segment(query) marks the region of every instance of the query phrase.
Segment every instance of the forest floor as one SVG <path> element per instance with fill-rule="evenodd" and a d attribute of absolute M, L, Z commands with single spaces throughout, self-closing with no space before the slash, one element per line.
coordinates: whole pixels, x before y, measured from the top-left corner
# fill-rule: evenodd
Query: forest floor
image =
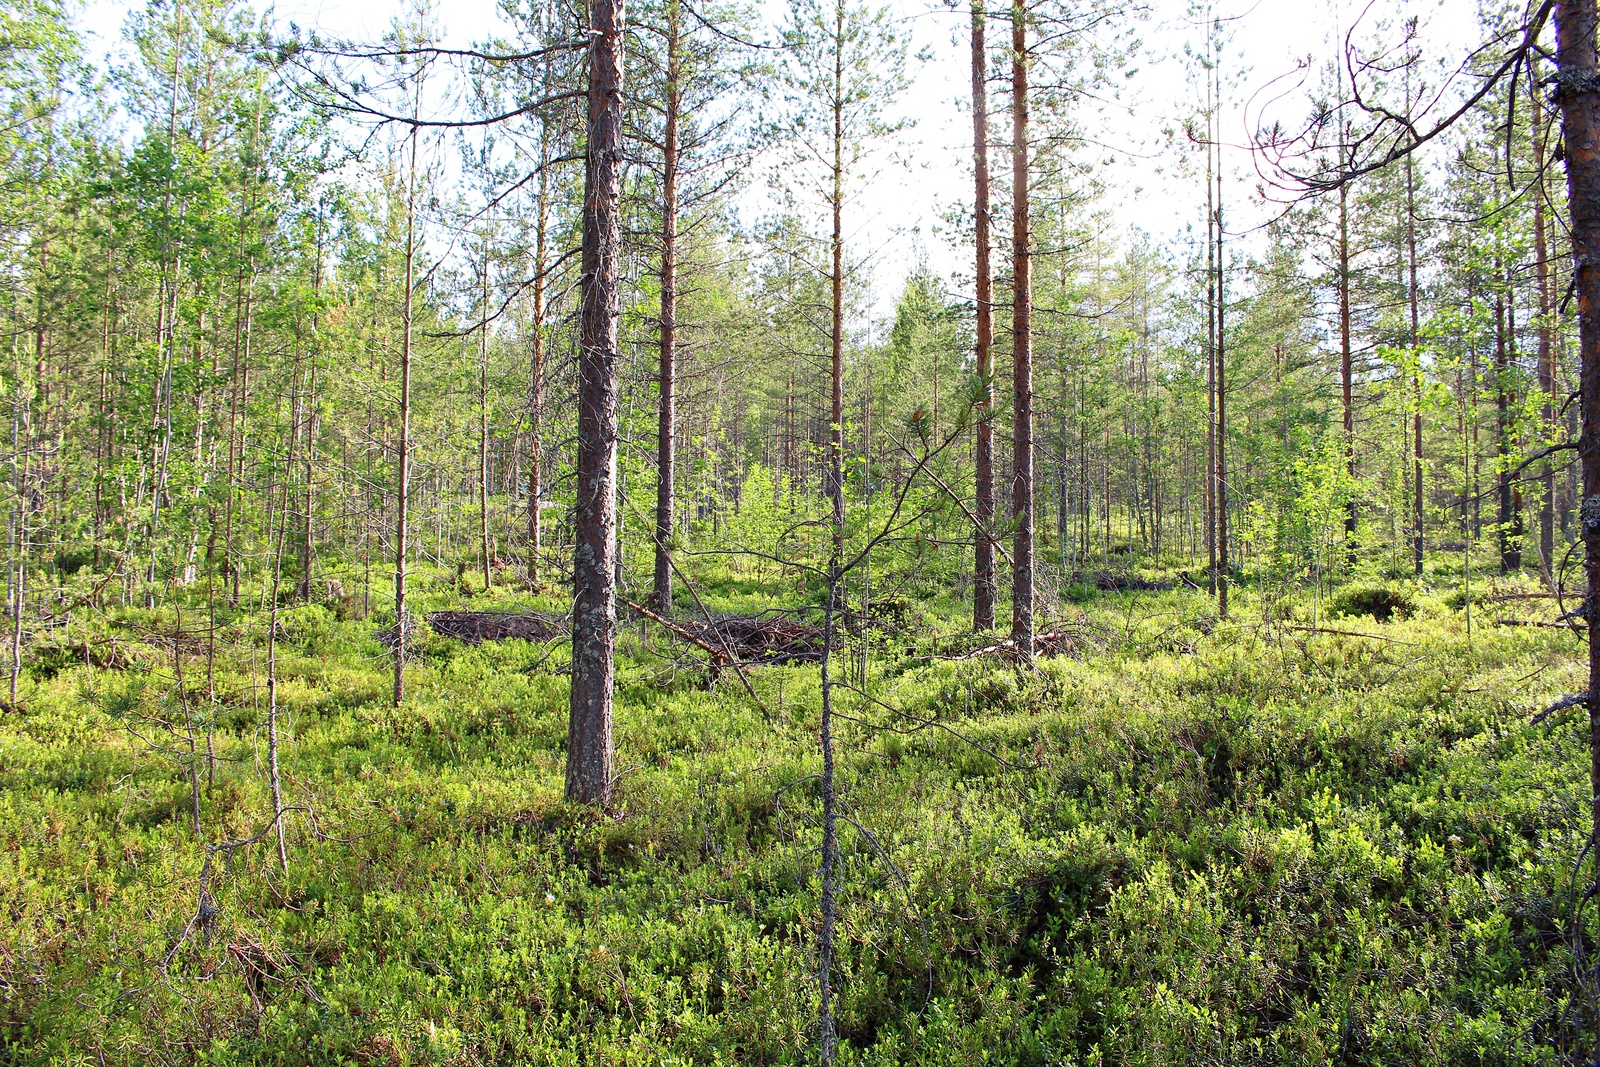
<path fill-rule="evenodd" d="M 18 706 L 0 719 L 0 1063 L 755 1064 L 814 1060 L 819 674 L 814 663 L 764 666 L 710 680 L 703 652 L 636 618 L 625 625 L 618 655 L 616 806 L 603 814 L 562 802 L 567 650 L 561 641 L 423 639 L 402 709 L 391 707 L 389 654 L 351 599 L 283 610 L 276 645 L 288 873 L 280 869 L 266 776 L 266 614 L 225 612 L 212 659 L 203 597 L 184 609 L 111 609 L 32 640 Z M 839 693 L 844 885 L 839 969 L 843 1064 L 1557 1063 L 1579 1024 L 1571 951 L 1574 866 L 1587 833 L 1588 729 L 1580 708 L 1535 715 L 1580 684 L 1580 641 L 1559 627 L 1497 625 L 1499 617 L 1554 618 L 1539 601 L 1488 602 L 1486 589 L 1473 625 L 1441 596 L 1420 595 L 1412 618 L 1312 617 L 1307 596 L 1289 621 L 1264 621 L 1259 597 L 1242 590 L 1229 623 L 1196 591 L 1080 592 L 1061 612 L 1070 650 L 1023 671 L 996 657 L 947 658 L 977 645 L 950 603 L 900 604 L 902 633 L 879 638 L 862 686 Z M 499 589 L 465 599 L 444 572 L 417 582 L 421 609 L 528 607 L 561 615 L 565 604 Z M 726 575 L 701 589 L 712 610 L 753 610 L 762 597 Z"/>

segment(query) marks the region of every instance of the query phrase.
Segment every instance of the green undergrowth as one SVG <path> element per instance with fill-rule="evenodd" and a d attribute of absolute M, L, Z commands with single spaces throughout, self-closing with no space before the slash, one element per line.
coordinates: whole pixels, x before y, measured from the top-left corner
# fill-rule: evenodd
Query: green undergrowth
<path fill-rule="evenodd" d="M 616 721 L 619 798 L 608 813 L 562 802 L 568 653 L 562 643 L 463 646 L 430 636 L 397 711 L 376 621 L 317 605 L 284 611 L 278 641 L 289 873 L 280 872 L 265 780 L 265 616 L 250 611 L 226 618 L 211 674 L 203 647 L 188 648 L 180 693 L 170 648 L 125 635 L 175 627 L 174 611 L 113 613 L 93 640 L 42 639 L 23 680 L 23 705 L 0 723 L 0 1061 L 15 1063 L 500 1064 L 790 1063 L 814 1060 L 819 678 L 815 667 L 770 667 L 715 682 L 657 631 L 623 630 Z M 938 641 L 884 641 L 860 691 L 840 694 L 844 867 L 838 1010 L 844 1064 L 1556 1063 L 1574 1025 L 1569 947 L 1572 867 L 1586 833 L 1587 725 L 1570 710 L 1533 726 L 1537 710 L 1580 686 L 1575 639 L 1552 628 L 1476 626 L 1432 597 L 1380 624 L 1344 603 L 1333 634 L 1266 623 L 1246 596 L 1237 622 L 1216 623 L 1203 596 L 1174 591 L 1097 596 L 1066 612 L 1077 651 L 1022 672 L 990 659 L 952 661 L 929 654 Z M 193 831 L 189 767 L 198 768 L 203 842 L 260 841 L 209 854 Z M 733 585 L 715 596 L 720 607 L 753 604 L 754 592 Z M 511 607 L 519 598 L 498 588 L 470 605 Z M 113 630 L 128 650 L 95 667 Z M 441 578 L 422 606 L 458 601 Z M 960 621 L 923 622 L 948 644 Z"/>

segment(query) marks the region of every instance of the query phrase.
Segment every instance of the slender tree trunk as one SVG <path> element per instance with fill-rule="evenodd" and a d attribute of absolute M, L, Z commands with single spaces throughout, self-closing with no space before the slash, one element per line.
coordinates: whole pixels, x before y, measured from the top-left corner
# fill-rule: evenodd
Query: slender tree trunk
<path fill-rule="evenodd" d="M 1206 470 L 1204 478 L 1204 534 L 1208 563 L 1208 589 L 1214 597 L 1217 593 L 1218 560 L 1216 536 L 1216 485 L 1217 429 L 1216 388 L 1217 318 L 1215 276 L 1215 261 L 1217 246 L 1215 235 L 1216 214 L 1215 157 L 1214 135 L 1211 131 L 1215 112 L 1213 81 L 1208 72 L 1206 86 L 1207 107 L 1206 210 L 1206 298 L 1207 329 L 1205 354 L 1207 401 L 1206 447 Z"/>
<path fill-rule="evenodd" d="M 675 384 L 676 358 L 677 258 L 680 77 L 680 6 L 677 0 L 667 0 L 667 57 L 662 202 L 659 349 L 659 397 L 657 455 L 658 477 L 657 488 L 654 572 L 651 602 L 654 610 L 663 615 L 672 614 L 672 571 L 670 553 L 674 531 L 676 404 Z"/>
<path fill-rule="evenodd" d="M 1341 185 L 1339 191 L 1338 230 L 1338 269 L 1341 403 L 1343 440 L 1348 474 L 1353 480 L 1356 470 L 1354 443 L 1352 319 L 1347 185 Z M 1347 504 L 1344 524 L 1347 562 L 1353 566 L 1356 556 L 1355 536 L 1357 522 L 1356 503 L 1353 497 Z"/>
<path fill-rule="evenodd" d="M 415 253 L 415 209 L 418 130 L 414 125 L 411 132 L 407 195 L 407 229 L 405 255 L 402 325 L 400 400 L 396 486 L 397 490 L 394 595 L 396 617 L 393 686 L 393 703 L 398 708 L 404 701 L 405 660 L 408 642 L 406 592 L 410 482 L 410 435 Z M 417 93 L 420 99 L 420 73 Z"/>
<path fill-rule="evenodd" d="M 268 633 L 266 690 L 268 695 L 267 724 L 269 789 L 273 810 L 273 822 L 282 872 L 287 876 L 288 870 L 279 760 L 277 648 L 283 551 L 285 547 L 289 494 L 288 482 L 285 477 L 276 536 L 272 538 L 273 563 Z M 292 469 L 292 455 L 284 470 Z M 290 449 L 292 453 L 294 437 L 290 436 Z"/>
<path fill-rule="evenodd" d="M 1019 2 L 1012 5 L 1013 233 L 1014 279 L 1013 306 L 1013 474 L 1012 515 L 1015 525 L 1013 556 L 1013 616 L 1011 637 L 1018 653 L 1028 662 L 1032 661 L 1034 633 L 1034 520 L 1031 303 L 1031 243 L 1028 141 L 1029 100 L 1026 8 Z"/>
<path fill-rule="evenodd" d="M 102 540 L 106 511 L 104 496 L 107 465 L 110 457 L 109 440 L 109 377 L 114 296 L 111 281 L 111 273 L 108 269 L 105 281 L 100 360 L 95 415 L 95 458 L 93 524 L 92 530 L 93 546 L 92 570 L 98 575 L 102 567 Z"/>
<path fill-rule="evenodd" d="M 1069 454 L 1070 442 L 1067 425 L 1068 395 L 1067 364 L 1064 355 L 1058 360 L 1060 387 L 1057 412 L 1057 441 L 1058 453 L 1057 476 L 1057 508 L 1058 560 L 1063 582 L 1070 581 L 1074 561 L 1072 548 L 1069 513 L 1071 504 L 1069 490 Z"/>
<path fill-rule="evenodd" d="M 248 402 L 248 377 L 253 309 L 253 264 L 249 264 L 239 282 L 239 298 L 243 306 L 236 319 L 232 371 L 230 378 L 229 445 L 229 470 L 226 489 L 224 538 L 225 582 L 230 607 L 237 607 L 239 599 L 240 566 L 236 545 L 236 506 L 244 459 L 243 441 L 246 406 Z"/>
<path fill-rule="evenodd" d="M 1531 119 L 1530 139 L 1532 146 L 1534 173 L 1533 181 L 1534 253 L 1536 270 L 1538 383 L 1542 400 L 1541 429 L 1548 445 L 1556 439 L 1556 412 L 1560 403 L 1556 391 L 1555 356 L 1553 337 L 1551 278 L 1545 205 L 1547 190 L 1545 175 L 1545 110 L 1538 87 L 1538 75 L 1535 62 L 1530 56 L 1529 68 Z M 1540 474 L 1541 496 L 1539 546 L 1540 566 L 1546 582 L 1553 587 L 1557 463 L 1547 459 Z"/>
<path fill-rule="evenodd" d="M 16 497 L 14 546 L 15 558 L 11 595 L 11 658 L 9 707 L 14 710 L 18 709 L 18 691 L 21 665 L 22 621 L 26 589 L 29 498 L 32 448 L 29 439 L 31 435 L 26 413 L 26 393 L 18 388 L 13 400 L 12 443 Z"/>
<path fill-rule="evenodd" d="M 175 360 L 176 321 L 182 268 L 182 253 L 175 240 L 172 213 L 175 192 L 169 176 L 164 193 L 162 217 L 163 227 L 162 269 L 155 339 L 161 368 L 157 383 L 152 430 L 161 435 L 152 455 L 152 498 L 149 536 L 151 557 L 147 574 L 146 607 L 154 607 L 158 552 L 156 544 L 166 483 L 171 442 L 171 417 L 172 365 Z M 167 141 L 169 157 L 176 158 L 178 100 L 183 54 L 183 5 L 180 0 L 174 6 L 175 45 L 170 90 Z"/>
<path fill-rule="evenodd" d="M 1470 447 L 1463 455 L 1468 467 L 1471 489 L 1468 495 L 1469 505 L 1470 539 L 1474 541 L 1481 537 L 1481 506 L 1482 502 L 1480 425 L 1479 408 L 1481 380 L 1480 354 L 1477 344 L 1473 343 L 1469 348 L 1467 387 L 1468 406 L 1466 415 L 1470 434 Z"/>
<path fill-rule="evenodd" d="M 824 655 L 821 667 L 822 703 L 819 743 L 822 760 L 821 788 L 823 835 L 820 861 L 821 919 L 818 937 L 819 1063 L 828 1067 L 834 1062 L 836 1041 L 832 983 L 838 888 L 838 855 L 834 740 L 832 730 L 833 705 L 832 654 L 837 644 L 837 615 L 847 607 L 841 602 L 845 525 L 843 458 L 843 422 L 844 264 L 843 255 L 844 143 L 846 12 L 844 0 L 835 0 L 831 97 L 833 125 L 833 153 L 829 199 L 832 218 L 831 261 L 831 427 L 828 442 L 828 489 L 832 505 L 833 531 L 824 614 Z"/>
<path fill-rule="evenodd" d="M 1214 140 L 1217 146 L 1215 239 L 1217 248 L 1215 284 L 1216 288 L 1216 407 L 1217 413 L 1216 446 L 1217 558 L 1217 597 L 1219 616 L 1225 620 L 1229 614 L 1229 528 L 1228 521 L 1229 481 L 1227 461 L 1226 294 L 1222 152 L 1220 138 L 1220 79 L 1216 74 L 1218 63 L 1213 63 L 1213 78 L 1217 80 L 1214 96 L 1216 111 Z"/>
<path fill-rule="evenodd" d="M 282 477 L 285 487 L 283 497 L 284 507 L 288 508 L 292 495 L 288 488 L 296 471 L 296 455 L 299 445 L 306 402 L 306 392 L 302 374 L 300 354 L 298 350 L 291 359 L 289 417 L 289 451 Z M 296 583 L 292 596 L 296 599 L 301 598 L 306 591 L 301 583 Z"/>
<path fill-rule="evenodd" d="M 1497 529 L 1502 573 L 1512 573 L 1520 569 L 1522 530 L 1519 494 L 1515 490 L 1510 467 L 1512 463 L 1515 397 L 1512 370 L 1515 360 L 1514 342 L 1515 314 L 1510 299 L 1513 280 L 1509 268 L 1504 268 L 1500 279 L 1506 290 L 1496 303 L 1497 335 L 1495 382 L 1497 421 L 1496 448 L 1497 464 Z"/>
<path fill-rule="evenodd" d="M 314 560 L 315 462 L 318 424 L 316 403 L 320 338 L 320 315 L 317 309 L 322 281 L 323 255 L 321 221 L 320 216 L 317 220 L 315 261 L 313 275 L 313 306 L 309 369 L 305 399 L 302 403 L 302 416 L 304 420 L 303 473 L 304 478 L 302 524 L 300 543 L 301 576 L 299 586 L 299 598 L 305 603 L 311 602 Z"/>
<path fill-rule="evenodd" d="M 311 602 L 314 558 L 315 452 L 315 444 L 317 429 L 316 398 L 317 368 L 315 348 L 313 348 L 305 398 L 302 402 L 301 409 L 304 428 L 303 459 L 303 504 L 300 552 L 301 574 L 298 592 L 300 601 L 307 603 Z"/>
<path fill-rule="evenodd" d="M 488 285 L 489 275 L 488 248 L 486 239 L 481 288 L 481 305 L 485 322 L 480 326 L 478 339 L 479 373 L 479 507 L 480 545 L 485 593 L 492 588 L 492 548 L 489 523 L 489 429 L 488 406 L 488 326 L 487 322 L 489 299 Z"/>
<path fill-rule="evenodd" d="M 819 737 L 822 766 L 820 789 L 823 809 L 823 833 L 820 869 L 821 893 L 821 920 L 818 936 L 819 1035 L 819 1061 L 825 1067 L 833 1064 L 836 1040 L 833 1006 L 832 975 L 836 929 L 839 851 L 838 847 L 833 724 L 833 703 L 832 654 L 835 643 L 841 582 L 839 546 L 837 542 L 830 565 L 823 620 L 824 647 L 820 670 L 822 704 Z"/>
<path fill-rule="evenodd" d="M 1229 480 L 1227 450 L 1227 400 L 1225 307 L 1226 293 L 1222 253 L 1223 239 L 1221 202 L 1219 198 L 1217 226 L 1218 259 L 1216 281 L 1217 292 L 1216 401 L 1216 452 L 1215 491 L 1217 528 L 1214 537 L 1217 553 L 1217 570 L 1216 585 L 1219 616 L 1225 619 L 1229 613 Z"/>
<path fill-rule="evenodd" d="M 843 293 L 844 274 L 842 221 L 844 190 L 844 138 L 843 119 L 845 106 L 844 89 L 845 8 L 842 0 L 835 3 L 834 62 L 832 91 L 833 153 L 829 198 L 832 218 L 831 256 L 831 428 L 829 442 L 829 493 L 832 502 L 836 541 L 842 539 L 844 526 L 843 423 L 844 416 L 843 379 L 844 316 Z"/>
<path fill-rule="evenodd" d="M 528 495 L 526 575 L 529 586 L 537 592 L 541 587 L 542 526 L 540 512 L 542 490 L 542 444 L 543 384 L 545 349 L 544 323 L 547 258 L 547 218 L 549 195 L 548 167 L 549 155 L 547 130 L 541 125 L 539 185 L 536 210 L 535 263 L 531 316 L 532 337 L 529 388 L 529 450 L 527 458 Z"/>
<path fill-rule="evenodd" d="M 187 767 L 190 786 L 190 801 L 191 831 L 198 840 L 202 835 L 202 812 L 199 770 L 198 745 L 195 733 L 193 716 L 183 669 L 182 648 L 183 629 L 181 600 L 176 606 L 172 648 L 175 687 L 180 707 L 183 713 L 188 752 Z"/>
<path fill-rule="evenodd" d="M 568 801 L 600 805 L 610 800 L 613 784 L 612 708 L 616 619 L 615 588 L 618 403 L 617 367 L 621 231 L 619 210 L 622 149 L 623 0 L 592 0 L 590 7 L 590 44 L 580 337 L 572 645 L 573 657 L 566 778 Z"/>
<path fill-rule="evenodd" d="M 987 533 L 993 529 L 996 510 L 993 444 L 993 301 L 991 267 L 991 204 L 988 145 L 987 59 L 984 0 L 973 0 L 971 11 L 971 67 L 975 181 L 975 304 L 976 324 L 975 355 L 979 389 L 975 465 L 976 469 L 975 510 L 980 528 L 975 539 L 973 629 L 980 632 L 994 629 L 997 594 L 994 547 Z"/>
<path fill-rule="evenodd" d="M 1585 493 L 1581 509 L 1586 581 L 1585 618 L 1588 630 L 1591 773 L 1591 843 L 1600 827 L 1600 87 L 1597 83 L 1595 0 L 1565 0 L 1556 4 L 1557 85 L 1566 163 L 1579 325 L 1581 434 L 1579 447 Z M 1596 1058 L 1600 1060 L 1600 1026 L 1591 1018 L 1596 1040 Z"/>
<path fill-rule="evenodd" d="M 1414 411 L 1412 420 L 1413 452 L 1412 548 L 1414 573 L 1420 578 L 1424 572 L 1425 520 L 1423 411 L 1425 399 L 1420 343 L 1420 305 L 1416 229 L 1416 187 L 1413 158 L 1408 154 L 1405 161 L 1406 173 L 1406 201 L 1407 223 L 1406 229 L 1411 356 L 1415 363 L 1413 370 Z"/>

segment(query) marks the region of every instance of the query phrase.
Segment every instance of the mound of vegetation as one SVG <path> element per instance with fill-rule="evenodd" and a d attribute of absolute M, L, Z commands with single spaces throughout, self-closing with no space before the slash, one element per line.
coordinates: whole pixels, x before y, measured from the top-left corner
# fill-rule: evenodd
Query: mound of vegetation
<path fill-rule="evenodd" d="M 1378 585 L 1353 585 L 1340 589 L 1330 601 L 1329 609 L 1332 614 L 1345 617 L 1368 616 L 1378 622 L 1387 622 L 1412 618 L 1417 612 L 1418 605 L 1415 591 L 1403 585 L 1382 584 Z"/>

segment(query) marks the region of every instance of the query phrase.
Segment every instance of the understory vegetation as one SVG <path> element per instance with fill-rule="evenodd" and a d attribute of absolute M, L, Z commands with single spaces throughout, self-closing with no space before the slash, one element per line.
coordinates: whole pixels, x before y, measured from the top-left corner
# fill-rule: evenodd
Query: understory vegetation
<path fill-rule="evenodd" d="M 101 612 L 36 641 L 25 660 L 22 706 L 0 733 L 0 1060 L 10 1063 L 790 1063 L 814 1055 L 819 672 L 814 664 L 751 668 L 746 688 L 659 627 L 628 622 L 618 641 L 616 799 L 608 811 L 562 800 L 569 650 L 562 640 L 466 643 L 422 634 L 403 707 L 391 705 L 389 652 L 353 597 L 281 610 L 275 652 L 288 871 L 278 868 L 261 726 L 269 615 L 245 597 L 237 613 L 219 607 L 214 654 L 204 628 L 205 600 Z M 839 1063 L 1552 1063 L 1573 1038 L 1573 871 L 1586 838 L 1587 726 L 1581 709 L 1539 712 L 1582 684 L 1580 642 L 1564 627 L 1496 625 L 1532 587 L 1513 580 L 1475 590 L 1474 622 L 1443 585 L 1389 583 L 1410 605 L 1384 623 L 1335 601 L 1313 625 L 1311 595 L 1262 604 L 1257 590 L 1237 590 L 1234 621 L 1220 623 L 1203 592 L 1085 592 L 1054 615 L 1072 650 L 1023 669 L 993 655 L 956 660 L 967 624 L 935 590 L 907 590 L 915 628 L 876 631 L 866 677 L 835 689 L 843 889 L 837 955 Z M 504 587 L 465 598 L 452 571 L 416 575 L 418 608 L 565 609 Z M 739 573 L 709 567 L 698 592 L 713 613 L 742 605 Z"/>

